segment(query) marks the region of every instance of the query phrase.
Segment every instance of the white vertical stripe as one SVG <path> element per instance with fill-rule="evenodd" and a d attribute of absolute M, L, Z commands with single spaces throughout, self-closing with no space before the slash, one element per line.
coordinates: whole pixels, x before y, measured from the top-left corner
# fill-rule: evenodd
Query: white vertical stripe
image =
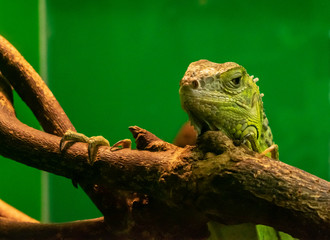
<path fill-rule="evenodd" d="M 48 84 L 48 77 L 47 56 L 47 25 L 46 4 L 46 0 L 39 0 L 39 60 L 40 74 L 44 81 Z M 42 171 L 41 174 L 41 222 L 50 222 L 50 206 L 49 202 L 50 198 L 49 195 L 49 173 Z"/>

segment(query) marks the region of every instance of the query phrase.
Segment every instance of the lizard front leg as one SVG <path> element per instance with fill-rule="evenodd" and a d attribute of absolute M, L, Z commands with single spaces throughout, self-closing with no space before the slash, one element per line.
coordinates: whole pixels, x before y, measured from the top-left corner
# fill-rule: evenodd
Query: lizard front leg
<path fill-rule="evenodd" d="M 274 144 L 269 147 L 265 149 L 261 147 L 259 142 L 257 138 L 257 133 L 255 128 L 251 126 L 252 127 L 248 127 L 242 134 L 242 137 L 241 144 L 245 145 L 249 148 L 256 152 L 260 153 L 262 155 L 267 156 L 268 153 L 270 153 L 270 157 L 274 159 L 278 159 L 279 158 L 278 149 L 278 145 Z"/>
<path fill-rule="evenodd" d="M 257 132 L 255 127 L 251 126 L 248 126 L 243 132 L 241 136 L 241 144 L 245 145 L 252 150 L 256 152 L 261 152 L 261 148 L 257 138 Z"/>
<path fill-rule="evenodd" d="M 79 142 L 88 143 L 88 161 L 90 165 L 93 165 L 95 161 L 96 154 L 99 147 L 100 146 L 107 146 L 111 147 L 109 141 L 102 136 L 98 136 L 88 137 L 83 134 L 75 132 L 68 130 L 63 136 L 60 142 L 60 150 L 63 151 L 65 144 L 67 141 L 75 143 L 75 142 Z M 113 145 L 110 149 L 112 152 L 114 149 L 123 148 L 130 148 L 131 146 L 131 140 L 129 139 L 125 139 L 120 141 Z"/>

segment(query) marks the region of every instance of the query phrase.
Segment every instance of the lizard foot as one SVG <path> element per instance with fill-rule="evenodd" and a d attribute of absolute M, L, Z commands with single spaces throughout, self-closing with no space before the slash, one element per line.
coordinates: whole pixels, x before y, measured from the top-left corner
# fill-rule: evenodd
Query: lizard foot
<path fill-rule="evenodd" d="M 130 139 L 124 139 L 122 140 L 121 140 L 114 144 L 110 149 L 112 151 L 113 151 L 124 148 L 131 148 L 131 145 L 132 143 Z"/>
<path fill-rule="evenodd" d="M 269 153 L 271 153 L 271 158 L 275 159 L 279 159 L 279 155 L 278 146 L 277 144 L 273 144 L 262 152 L 261 155 L 265 155 Z"/>
<path fill-rule="evenodd" d="M 68 141 L 73 143 L 78 142 L 88 143 L 88 161 L 91 166 L 95 161 L 96 154 L 99 146 L 109 146 L 110 148 L 110 144 L 108 140 L 101 136 L 94 136 L 89 138 L 83 134 L 75 132 L 68 130 L 64 135 L 61 140 L 60 143 L 60 150 L 63 151 L 66 142 Z"/>

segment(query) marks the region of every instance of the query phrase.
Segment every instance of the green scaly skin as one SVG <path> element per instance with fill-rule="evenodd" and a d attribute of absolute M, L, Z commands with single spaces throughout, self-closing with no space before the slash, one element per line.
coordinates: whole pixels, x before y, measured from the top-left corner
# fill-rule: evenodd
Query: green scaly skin
<path fill-rule="evenodd" d="M 200 60 L 190 64 L 183 78 L 180 82 L 180 96 L 183 109 L 187 112 L 190 121 L 199 135 L 204 132 L 210 130 L 223 132 L 237 144 L 244 144 L 254 151 L 270 156 L 275 159 L 278 159 L 278 146 L 274 144 L 271 130 L 265 113 L 263 107 L 262 96 L 256 83 L 259 80 L 248 74 L 244 67 L 232 62 L 220 64 L 211 62 L 207 60 Z M 243 239 L 247 236 L 253 236 L 252 239 L 261 239 L 265 231 L 267 236 L 272 236 L 272 239 L 278 239 L 279 233 L 274 229 L 270 227 L 262 225 L 252 225 L 248 223 L 234 226 L 230 225 L 226 226 L 212 221 L 208 223 L 211 235 L 211 239 L 237 239 L 237 232 L 240 232 L 239 238 Z"/>
<path fill-rule="evenodd" d="M 262 96 L 256 83 L 259 80 L 248 74 L 244 67 L 232 62 L 220 64 L 211 62 L 207 60 L 200 60 L 190 64 L 183 78 L 180 83 L 180 95 L 182 107 L 187 113 L 192 124 L 198 133 L 200 134 L 208 130 L 219 131 L 223 132 L 237 144 L 244 144 L 254 151 L 260 153 L 264 152 L 269 156 L 271 151 L 272 157 L 278 159 L 277 145 L 274 144 L 271 130 L 268 124 L 268 120 L 263 108 Z"/>

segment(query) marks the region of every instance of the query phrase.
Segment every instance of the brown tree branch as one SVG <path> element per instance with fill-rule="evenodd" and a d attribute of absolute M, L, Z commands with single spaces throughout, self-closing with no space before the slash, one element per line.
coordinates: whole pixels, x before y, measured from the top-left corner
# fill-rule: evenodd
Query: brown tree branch
<path fill-rule="evenodd" d="M 21 239 L 30 240 L 41 239 L 45 240 L 56 239 L 70 239 L 74 240 L 85 239 L 109 239 L 109 232 L 105 231 L 106 228 L 104 223 L 104 219 L 102 218 L 80 221 L 73 222 L 69 223 L 51 224 L 43 224 L 27 222 L 18 222 L 8 219 L 0 217 L 0 233 L 1 239 Z M 117 238 L 110 238 L 113 239 L 119 239 Z"/>
<path fill-rule="evenodd" d="M 326 239 L 330 237 L 330 183 L 282 162 L 264 157 L 240 147 L 235 147 L 229 139 L 219 132 L 208 132 L 199 139 L 199 147 L 189 147 L 181 148 L 162 141 L 150 133 L 137 127 L 130 128 L 137 142 L 138 150 L 124 150 L 112 151 L 107 147 L 101 147 L 98 152 L 97 160 L 92 167 L 87 161 L 87 144 L 78 143 L 67 147 L 62 154 L 59 149 L 60 137 L 33 129 L 19 122 L 14 115 L 8 92 L 9 88 L 4 86 L 1 90 L 0 103 L 0 154 L 25 164 L 66 177 L 76 179 L 104 215 L 106 224 L 112 235 L 124 237 L 175 239 L 203 239 L 207 236 L 206 221 L 215 220 L 227 224 L 250 222 L 269 225 L 303 239 Z M 39 122 L 50 122 L 53 124 L 42 124 L 47 131 L 60 135 L 71 127 L 63 111 L 58 117 L 51 112 L 58 112 L 56 100 L 52 94 L 43 94 L 49 90 L 45 84 L 32 84 L 42 80 L 32 74 L 22 74 L 26 66 L 22 64 L 8 43 L 2 44 L 0 40 L 0 69 L 16 89 L 24 83 L 12 83 L 13 72 L 17 71 L 17 65 L 21 75 L 20 80 L 30 82 L 28 93 L 22 94 L 22 98 L 40 98 L 44 101 L 31 100 L 31 107 L 40 115 Z M 14 57 L 8 57 L 6 47 Z"/>
<path fill-rule="evenodd" d="M 13 221 L 24 222 L 29 222 L 38 223 L 38 221 L 30 217 L 18 210 L 6 203 L 0 199 L 0 217 L 1 217 L 13 220 Z"/>
<path fill-rule="evenodd" d="M 45 131 L 49 133 L 61 136 L 68 130 L 76 131 L 60 105 L 45 83 L 34 69 L 6 39 L 0 35 L 0 70 L 5 78 L 8 80 L 15 90 L 32 111 Z"/>

